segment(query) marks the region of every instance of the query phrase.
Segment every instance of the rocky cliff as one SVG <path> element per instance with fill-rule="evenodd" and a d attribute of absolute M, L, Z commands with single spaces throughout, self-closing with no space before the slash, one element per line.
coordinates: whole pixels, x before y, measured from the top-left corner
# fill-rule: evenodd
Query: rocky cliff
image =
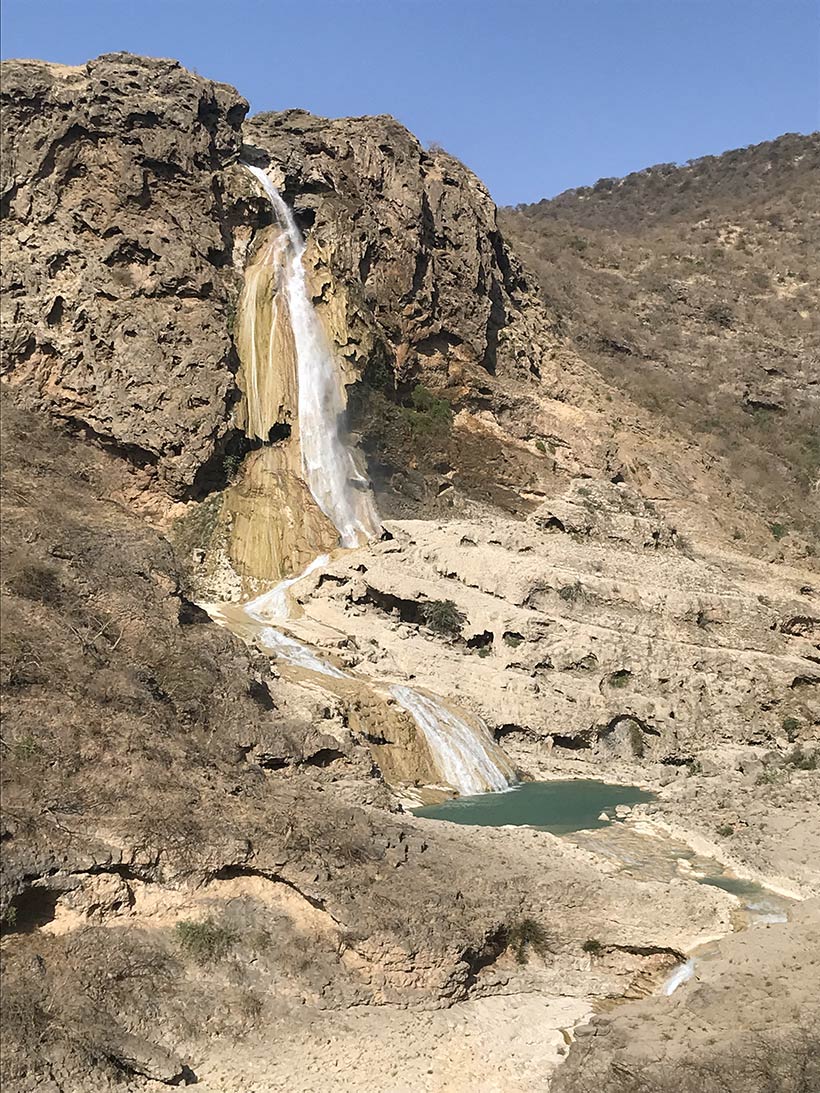
<path fill-rule="evenodd" d="M 229 327 L 240 285 L 232 260 L 234 222 L 224 200 L 226 168 L 240 156 L 246 102 L 231 88 L 195 76 L 175 62 L 112 53 L 75 70 L 31 60 L 4 64 L 3 99 L 3 365 L 7 380 L 24 404 L 48 410 L 63 422 L 119 452 L 172 497 L 192 496 L 224 440 L 236 391 L 234 378 L 237 362 Z"/>

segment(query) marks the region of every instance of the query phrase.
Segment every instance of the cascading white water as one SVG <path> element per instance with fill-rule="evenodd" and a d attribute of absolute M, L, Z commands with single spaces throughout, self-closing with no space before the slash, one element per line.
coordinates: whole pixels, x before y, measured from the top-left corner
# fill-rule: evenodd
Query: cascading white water
<path fill-rule="evenodd" d="M 482 724 L 476 729 L 460 719 L 452 712 L 428 696 L 402 685 L 390 687 L 390 692 L 400 705 L 412 716 L 423 733 L 433 755 L 434 760 L 445 780 L 462 794 L 476 794 L 492 790 L 505 790 L 514 780 L 514 773 L 498 748 L 494 748 L 489 730 Z"/>
<path fill-rule="evenodd" d="M 288 590 L 318 569 L 326 565 L 329 560 L 329 555 L 323 554 L 318 556 L 299 574 L 281 581 L 271 589 L 245 604 L 244 609 L 247 614 L 258 621 L 264 622 L 289 619 L 290 613 L 287 596 Z"/>
<path fill-rule="evenodd" d="M 318 657 L 306 646 L 291 637 L 272 627 L 265 627 L 259 632 L 258 639 L 259 643 L 267 650 L 291 664 L 298 667 L 334 678 L 350 678 L 346 673 Z"/>
<path fill-rule="evenodd" d="M 380 523 L 367 479 L 358 471 L 351 451 L 344 440 L 339 426 L 346 408 L 342 385 L 328 342 L 311 302 L 302 261 L 305 244 L 291 211 L 262 168 L 245 165 L 264 188 L 278 221 L 285 232 L 289 244 L 285 267 L 285 287 L 297 359 L 299 437 L 303 476 L 317 504 L 339 531 L 341 545 L 348 548 L 360 545 L 379 534 Z"/>
<path fill-rule="evenodd" d="M 267 624 L 259 633 L 258 640 L 267 649 L 293 665 L 336 678 L 349 678 L 345 673 L 318 657 L 307 646 Z M 290 609 L 287 596 L 288 590 L 329 561 L 329 555 L 319 555 L 300 574 L 280 582 L 270 590 L 244 605 L 245 613 L 251 618 L 262 623 L 284 620 L 290 618 Z"/>
<path fill-rule="evenodd" d="M 357 470 L 352 451 L 346 446 L 340 427 L 345 408 L 344 390 L 326 337 L 312 305 L 302 262 L 305 244 L 292 213 L 263 170 L 245 164 L 264 189 L 288 243 L 282 267 L 297 364 L 299 442 L 303 477 L 319 508 L 335 525 L 343 548 L 360 546 L 380 533 L 380 524 L 368 480 Z M 390 693 L 415 720 L 428 744 L 434 761 L 444 780 L 460 793 L 471 794 L 506 789 L 514 780 L 514 772 L 483 723 L 475 729 L 430 697 L 404 686 L 391 686 Z M 317 656 L 304 645 L 269 624 L 289 617 L 288 593 L 293 585 L 328 562 L 328 555 L 318 556 L 300 575 L 286 579 L 244 606 L 245 613 L 262 627 L 257 636 L 261 646 L 295 666 L 336 678 L 352 678 Z M 252 393 L 260 388 L 260 367 L 273 368 L 271 335 L 266 362 L 259 360 L 252 328 L 248 385 Z M 269 258 L 275 264 L 282 257 L 276 242 Z M 272 322 L 279 317 L 274 307 Z"/>
<path fill-rule="evenodd" d="M 684 963 L 678 965 L 663 985 L 663 992 L 666 996 L 670 996 L 682 985 L 691 979 L 694 974 L 695 966 L 695 958 L 691 958 Z"/>

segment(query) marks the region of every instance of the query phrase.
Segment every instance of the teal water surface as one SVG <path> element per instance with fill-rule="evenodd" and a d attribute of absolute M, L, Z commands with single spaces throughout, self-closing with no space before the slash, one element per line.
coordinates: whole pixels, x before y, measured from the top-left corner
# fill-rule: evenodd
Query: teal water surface
<path fill-rule="evenodd" d="M 616 785 L 589 779 L 521 783 L 508 791 L 460 797 L 443 803 L 413 810 L 417 816 L 470 825 L 495 826 L 513 825 L 533 827 L 559 835 L 606 826 L 607 821 L 599 819 L 599 814 L 620 804 L 631 805 L 652 800 L 654 795 L 635 786 Z"/>

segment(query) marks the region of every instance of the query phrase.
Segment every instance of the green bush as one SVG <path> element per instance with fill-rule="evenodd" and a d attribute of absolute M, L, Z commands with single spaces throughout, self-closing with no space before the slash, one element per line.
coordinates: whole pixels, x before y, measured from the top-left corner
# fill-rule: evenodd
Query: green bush
<path fill-rule="evenodd" d="M 718 835 L 722 837 L 728 837 L 734 834 L 734 827 L 729 824 L 724 824 L 719 826 L 716 830 Z"/>
<path fill-rule="evenodd" d="M 460 612 L 453 600 L 433 600 L 424 604 L 422 608 L 425 622 L 433 630 L 438 633 L 448 635 L 454 638 L 460 637 L 465 619 L 464 614 Z"/>
<path fill-rule="evenodd" d="M 422 384 L 418 384 L 413 390 L 410 397 L 411 407 L 401 407 L 402 415 L 412 434 L 416 436 L 442 435 L 450 431 L 452 420 L 452 408 L 446 400 L 437 397 Z"/>
<path fill-rule="evenodd" d="M 177 923 L 175 927 L 178 941 L 184 952 L 190 956 L 199 964 L 215 963 L 225 958 L 239 939 L 239 935 L 230 928 L 219 924 L 209 917 L 201 921 L 184 920 Z"/>
<path fill-rule="evenodd" d="M 603 944 L 598 940 L 594 938 L 590 938 L 582 944 L 582 950 L 587 953 L 593 956 L 598 956 L 602 954 L 604 950 Z"/>
<path fill-rule="evenodd" d="M 796 734 L 800 727 L 800 723 L 798 719 L 792 716 L 785 716 L 782 721 L 782 727 L 790 741 L 795 733 Z"/>
<path fill-rule="evenodd" d="M 784 776 L 784 772 L 772 766 L 765 768 L 760 772 L 755 780 L 755 785 L 771 785 L 781 781 Z"/>
<path fill-rule="evenodd" d="M 775 540 L 779 541 L 785 537 L 788 533 L 787 527 L 781 523 L 775 522 L 770 525 L 771 532 Z"/>
<path fill-rule="evenodd" d="M 233 482 L 237 477 L 243 461 L 242 455 L 234 454 L 225 454 L 223 461 L 223 468 L 225 475 L 229 482 Z"/>
<path fill-rule="evenodd" d="M 528 951 L 532 951 L 544 958 L 550 951 L 550 942 L 547 933 L 534 919 L 526 917 L 504 927 L 504 934 L 505 948 L 512 950 L 515 956 L 517 963 L 522 964 L 526 962 Z"/>

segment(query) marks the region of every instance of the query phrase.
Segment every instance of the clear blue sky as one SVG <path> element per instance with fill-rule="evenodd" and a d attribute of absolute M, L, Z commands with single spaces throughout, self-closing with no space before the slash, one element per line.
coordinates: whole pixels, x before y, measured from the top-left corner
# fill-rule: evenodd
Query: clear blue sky
<path fill-rule="evenodd" d="M 286 0 L 2 0 L 2 56 L 36 57 L 75 65 L 106 51 L 122 50 L 177 58 L 200 74 L 235 85 L 249 100 L 253 111 L 299 106 L 327 116 L 391 113 L 427 142 L 437 141 L 481 175 L 498 203 L 528 201 L 659 162 L 678 161 L 768 139 L 787 131 L 807 132 L 820 127 L 820 0 Z"/>

